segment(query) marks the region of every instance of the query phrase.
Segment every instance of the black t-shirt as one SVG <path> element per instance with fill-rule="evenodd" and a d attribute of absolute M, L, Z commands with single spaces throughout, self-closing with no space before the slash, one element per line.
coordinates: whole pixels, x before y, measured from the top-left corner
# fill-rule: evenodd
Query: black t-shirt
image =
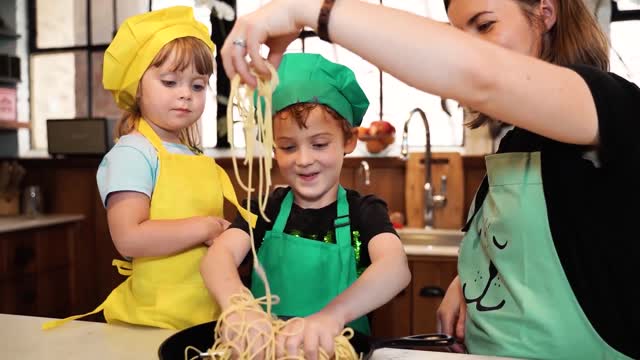
<path fill-rule="evenodd" d="M 368 248 L 369 241 L 378 234 L 389 233 L 397 234 L 390 221 L 386 203 L 381 199 L 373 195 L 361 195 L 355 191 L 346 189 L 346 195 L 349 208 L 350 225 L 352 236 L 352 245 L 355 251 L 358 273 L 360 273 L 371 264 Z M 304 209 L 293 203 L 284 231 L 285 233 L 319 241 L 326 241 L 335 243 L 334 221 L 337 216 L 337 201 L 329 205 L 318 209 Z M 269 197 L 265 211 L 265 215 L 269 218 L 270 222 L 265 221 L 260 215 L 253 232 L 256 250 L 258 250 L 267 231 L 271 230 L 279 212 L 281 204 L 291 187 L 275 189 Z M 241 229 L 248 233 L 249 231 L 247 223 L 241 216 L 237 216 L 230 227 Z M 257 201 L 251 200 L 251 209 L 254 214 L 259 214 Z"/>
<path fill-rule="evenodd" d="M 634 177 L 640 172 L 640 115 L 640 88 L 615 74 L 603 72 L 588 66 L 577 65 L 570 67 L 584 79 L 591 91 L 597 110 L 599 126 L 599 146 L 591 147 L 563 143 L 517 128 L 509 131 L 501 141 L 498 153 L 517 152 L 541 152 L 541 170 L 549 224 L 558 256 L 577 300 L 595 330 L 613 348 L 633 358 L 640 358 L 640 346 L 636 346 L 640 332 L 640 318 L 638 314 L 638 304 L 634 296 L 640 271 L 637 266 L 639 233 L 636 227 L 640 202 L 640 180 Z M 476 210 L 480 205 L 488 189 L 486 177 L 477 193 Z"/>

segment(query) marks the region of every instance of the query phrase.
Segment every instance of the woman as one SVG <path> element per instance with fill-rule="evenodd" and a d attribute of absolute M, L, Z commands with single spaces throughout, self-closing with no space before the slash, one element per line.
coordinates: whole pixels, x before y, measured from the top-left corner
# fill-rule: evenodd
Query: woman
<path fill-rule="evenodd" d="M 515 126 L 504 138 L 497 154 L 486 156 L 487 175 L 472 206 L 459 258 L 459 276 L 451 285 L 438 313 L 444 330 L 463 338 L 470 353 L 530 358 L 638 358 L 640 351 L 633 341 L 640 322 L 631 292 L 632 275 L 639 272 L 632 266 L 637 250 L 632 212 L 621 211 L 627 204 L 640 200 L 640 192 L 629 175 L 639 168 L 640 146 L 635 138 L 640 128 L 634 110 L 640 99 L 639 87 L 608 72 L 608 43 L 581 0 L 445 0 L 452 27 L 407 13 L 353 0 L 308 0 L 277 0 L 238 20 L 221 52 L 225 69 L 230 78 L 238 72 L 249 85 L 256 84 L 244 55 L 249 55 L 253 69 L 259 74 L 268 74 L 265 62 L 258 52 L 260 43 L 270 46 L 269 61 L 277 65 L 286 47 L 305 25 L 318 30 L 320 37 L 338 43 L 410 85 L 445 98 L 452 98 L 481 114 L 472 127 L 492 118 Z"/>

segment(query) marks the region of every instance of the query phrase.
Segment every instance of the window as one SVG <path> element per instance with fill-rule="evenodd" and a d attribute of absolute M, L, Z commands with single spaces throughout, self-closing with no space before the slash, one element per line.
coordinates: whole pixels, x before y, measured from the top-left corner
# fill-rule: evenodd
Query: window
<path fill-rule="evenodd" d="M 110 93 L 102 88 L 102 62 L 104 52 L 112 38 L 118 24 L 131 15 L 147 11 L 149 7 L 148 0 L 60 0 L 55 2 L 46 0 L 29 0 L 29 30 L 31 101 L 31 119 L 32 123 L 31 148 L 37 150 L 47 150 L 46 121 L 52 119 L 88 117 L 99 117 L 118 118 L 121 112 L 115 105 Z"/>
<path fill-rule="evenodd" d="M 177 5 L 193 6 L 195 17 L 211 29 L 209 0 L 61 0 L 53 2 L 46 0 L 29 0 L 29 16 L 30 82 L 38 86 L 30 86 L 32 130 L 31 148 L 46 149 L 46 120 L 55 118 L 94 117 L 119 118 L 121 113 L 114 103 L 110 94 L 102 88 L 102 57 L 119 24 L 129 16 L 147 11 Z M 353 69 L 371 104 L 363 122 L 363 126 L 381 118 L 394 124 L 399 135 L 410 111 L 417 106 L 427 113 L 432 134 L 431 143 L 436 146 L 463 146 L 463 111 L 454 100 L 446 100 L 445 105 L 452 115 L 448 115 L 442 108 L 441 99 L 407 85 L 342 47 L 324 42 L 314 36 L 292 43 L 286 52 L 317 52 L 331 60 L 347 65 Z M 640 5 L 637 0 L 618 0 L 611 3 L 612 8 L 610 33 L 611 43 L 611 70 L 635 82 L 640 84 L 640 49 L 635 44 L 633 37 L 640 32 Z M 365 0 L 374 3 L 379 3 L 440 21 L 447 22 L 447 17 L 441 0 Z M 216 146 L 216 73 L 211 80 L 207 102 L 201 123 L 203 145 L 208 148 Z M 409 142 L 411 146 L 423 146 L 425 142 L 424 127 L 420 120 L 412 120 L 409 126 Z M 252 11 L 269 0 L 229 0 L 237 5 L 237 13 L 241 16 Z M 244 139 L 237 136 L 235 146 L 244 147 Z M 237 123 L 236 133 L 240 133 L 241 125 Z M 398 140 L 394 146 L 400 147 Z M 412 56 L 408 53 L 400 56 Z"/>
<path fill-rule="evenodd" d="M 637 84 L 640 84 L 640 49 L 637 45 L 637 34 L 640 34 L 640 2 L 635 0 L 618 0 L 612 2 L 612 21 L 610 27 L 611 51 L 611 71 Z"/>
<path fill-rule="evenodd" d="M 441 99 L 434 95 L 426 93 L 405 84 L 387 73 L 383 73 L 375 66 L 348 50 L 338 45 L 326 43 L 315 36 L 292 43 L 286 52 L 299 52 L 320 53 L 328 59 L 346 65 L 352 69 L 370 102 L 370 106 L 363 120 L 363 126 L 367 126 L 373 121 L 381 119 L 391 122 L 396 128 L 398 138 L 402 131 L 403 125 L 412 109 L 418 107 L 424 110 L 427 115 L 431 132 L 431 141 L 433 146 L 463 146 L 463 112 L 453 100 L 447 100 L 448 108 L 452 110 L 452 116 L 447 115 L 441 106 Z M 397 8 L 440 21 L 447 21 L 444 6 L 441 0 L 365 0 L 371 3 L 377 4 L 381 2 L 386 6 Z M 418 119 L 410 121 L 409 128 L 409 146 L 424 146 L 426 142 L 425 130 L 422 122 Z M 256 0 L 239 0 L 238 5 L 238 15 L 241 16 L 254 10 L 262 3 L 267 2 Z M 393 146 L 397 147 L 394 151 L 399 153 L 400 141 L 396 141 Z M 364 151 L 364 144 L 359 143 L 359 147 Z M 236 142 L 236 146 L 243 145 Z"/>
<path fill-rule="evenodd" d="M 32 87 L 31 99 L 32 127 L 31 146 L 35 149 L 46 149 L 46 119 L 82 117 L 99 117 L 118 118 L 121 113 L 114 103 L 109 93 L 102 88 L 102 57 L 105 50 L 120 23 L 129 16 L 147 11 L 178 5 L 194 6 L 195 17 L 210 28 L 209 11 L 207 1 L 195 0 L 64 0 L 53 2 L 45 0 L 30 0 L 31 50 L 30 62 Z M 288 52 L 318 52 L 331 60 L 342 63 L 353 69 L 371 103 L 362 125 L 381 118 L 394 123 L 399 133 L 411 109 L 420 106 L 429 115 L 433 145 L 462 145 L 462 111 L 450 118 L 441 110 L 439 98 L 406 85 L 344 48 L 323 42 L 316 37 L 296 41 L 289 47 Z M 209 96 L 201 124 L 203 146 L 212 148 L 216 143 L 216 125 L 215 74 L 211 81 Z M 395 0 L 386 0 L 385 5 L 413 11 L 421 15 L 443 17 L 444 10 L 440 1 L 433 2 L 418 0 L 405 1 Z M 425 139 L 421 121 L 411 121 L 409 144 L 418 146 L 424 145 Z M 237 13 L 242 15 L 254 10 L 267 1 L 253 0 L 238 0 Z M 244 146 L 244 139 L 239 137 L 235 145 L 239 147 Z"/>

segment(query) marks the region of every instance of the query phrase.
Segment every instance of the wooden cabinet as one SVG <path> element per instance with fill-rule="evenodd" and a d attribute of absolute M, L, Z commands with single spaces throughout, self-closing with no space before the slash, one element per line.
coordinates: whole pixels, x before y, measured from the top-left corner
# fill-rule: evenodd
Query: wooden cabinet
<path fill-rule="evenodd" d="M 370 322 L 372 335 L 377 337 L 386 338 L 410 335 L 412 332 L 412 321 L 411 317 L 412 309 L 412 283 L 407 288 L 402 291 L 389 302 L 371 313 Z"/>
<path fill-rule="evenodd" d="M 411 259 L 412 265 L 412 323 L 412 333 L 415 334 L 437 332 L 437 323 L 436 312 L 449 285 L 455 277 L 457 273 L 457 258 L 447 257 L 426 257 Z"/>
<path fill-rule="evenodd" d="M 53 317 L 65 317 L 71 314 L 76 304 L 74 266 L 74 256 L 76 236 L 76 223 L 73 222 L 34 229 L 22 230 L 0 234 L 0 313 Z"/>
<path fill-rule="evenodd" d="M 445 256 L 409 256 L 409 264 L 412 275 L 412 279 L 409 286 L 388 303 L 375 311 L 371 314 L 372 334 L 377 337 L 397 337 L 415 334 L 432 333 L 437 332 L 437 323 L 436 312 L 449 285 L 457 273 L 457 258 Z"/>

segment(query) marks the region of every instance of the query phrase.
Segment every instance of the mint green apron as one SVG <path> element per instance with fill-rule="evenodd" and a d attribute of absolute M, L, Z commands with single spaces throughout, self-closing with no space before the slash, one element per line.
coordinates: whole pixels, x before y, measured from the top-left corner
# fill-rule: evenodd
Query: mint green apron
<path fill-rule="evenodd" d="M 540 153 L 507 153 L 486 156 L 486 163 L 489 188 L 486 197 L 471 219 L 470 226 L 461 245 L 458 270 L 468 310 L 466 325 L 465 343 L 470 353 L 523 358 L 550 359 L 629 359 L 604 342 L 591 325 L 581 308 L 569 284 L 557 254 L 549 227 L 542 181 Z"/>
<path fill-rule="evenodd" d="M 272 230 L 267 231 L 258 253 L 258 258 L 266 273 L 272 294 L 280 296 L 280 303 L 273 306 L 273 312 L 278 315 L 304 317 L 318 312 L 353 283 L 357 278 L 355 255 L 351 243 L 351 235 L 349 217 L 349 207 L 346 197 L 346 191 L 340 186 L 338 190 L 337 203 L 337 217 L 335 221 L 336 243 L 327 243 L 284 233 L 285 228 L 293 202 L 293 192 L 289 191 L 283 200 Z M 252 292 L 255 298 L 265 295 L 264 283 L 254 270 L 252 277 Z M 370 334 L 368 320 L 364 316 L 347 325 L 365 334 Z"/>

